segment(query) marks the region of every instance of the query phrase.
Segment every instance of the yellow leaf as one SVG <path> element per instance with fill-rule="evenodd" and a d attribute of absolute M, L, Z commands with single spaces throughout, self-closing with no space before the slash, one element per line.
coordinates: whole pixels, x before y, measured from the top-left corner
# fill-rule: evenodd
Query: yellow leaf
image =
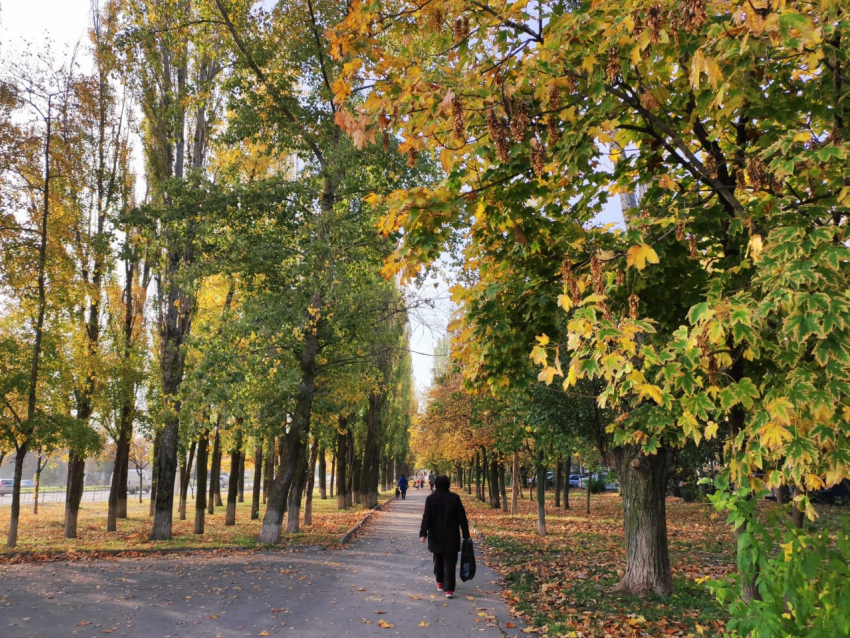
<path fill-rule="evenodd" d="M 562 308 L 568 313 L 572 307 L 572 302 L 571 295 L 565 293 L 558 296 L 557 301 L 557 305 Z"/>
<path fill-rule="evenodd" d="M 382 619 L 375 624 L 383 628 L 393 628 L 396 627 L 392 624 Z"/>
<path fill-rule="evenodd" d="M 638 390 L 640 398 L 648 397 L 655 401 L 657 404 L 661 405 L 663 401 L 661 390 L 658 386 L 651 384 L 645 384 L 636 385 L 636 389 Z"/>
<path fill-rule="evenodd" d="M 704 436 L 706 440 L 710 440 L 715 437 L 718 429 L 718 425 L 715 421 L 710 421 L 707 425 L 704 431 Z"/>
<path fill-rule="evenodd" d="M 449 149 L 442 149 L 440 152 L 439 157 L 442 168 L 447 172 L 451 171 L 454 164 L 454 153 Z"/>
<path fill-rule="evenodd" d="M 538 342 L 539 342 L 540 346 L 544 346 L 548 345 L 549 341 L 550 341 L 548 336 L 544 333 L 544 334 L 535 337 Z"/>
<path fill-rule="evenodd" d="M 270 636 L 270 633 L 267 631 L 263 631 L 258 634 L 260 636 Z"/>
<path fill-rule="evenodd" d="M 423 627 L 427 627 L 431 624 L 430 623 L 423 620 L 418 623 L 418 626 Z"/>
<path fill-rule="evenodd" d="M 538 381 L 542 381 L 549 385 L 552 383 L 554 376 L 558 373 L 555 367 L 548 366 L 539 373 L 538 377 Z"/>
<path fill-rule="evenodd" d="M 752 258 L 754 263 L 758 263 L 763 247 L 763 242 L 760 234 L 753 234 L 748 243 L 747 252 Z"/>
<path fill-rule="evenodd" d="M 545 366 L 547 363 L 547 355 L 546 351 L 543 347 L 539 346 L 535 346 L 529 356 L 533 361 L 537 365 L 541 365 Z"/>
<path fill-rule="evenodd" d="M 588 73 L 592 72 L 598 60 L 597 60 L 596 56 L 591 54 L 585 57 L 582 66 Z"/>
<path fill-rule="evenodd" d="M 793 142 L 807 142 L 811 141 L 812 137 L 810 133 L 805 132 L 798 132 L 794 135 Z"/>
<path fill-rule="evenodd" d="M 627 254 L 627 267 L 634 267 L 640 270 L 644 269 L 647 262 L 653 264 L 659 263 L 659 259 L 657 254 L 652 247 L 646 244 L 636 245 L 629 248 Z"/>

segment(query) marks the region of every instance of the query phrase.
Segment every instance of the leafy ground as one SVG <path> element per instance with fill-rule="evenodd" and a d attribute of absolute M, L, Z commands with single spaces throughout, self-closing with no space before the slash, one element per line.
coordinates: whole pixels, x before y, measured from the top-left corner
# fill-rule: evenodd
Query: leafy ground
<path fill-rule="evenodd" d="M 600 638 L 720 635 L 727 619 L 726 612 L 695 579 L 707 576 L 720 577 L 734 570 L 734 540 L 722 517 L 716 516 L 708 503 L 687 504 L 678 499 L 668 498 L 668 529 L 676 592 L 670 599 L 633 597 L 610 592 L 621 576 L 625 561 L 625 551 L 621 501 L 618 495 L 609 493 L 591 496 L 591 516 L 585 514 L 585 491 L 572 492 L 572 510 L 555 509 L 552 494 L 547 504 L 547 538 L 536 535 L 536 505 L 527 498 L 519 500 L 519 515 L 513 517 L 491 508 L 468 495 L 463 499 L 475 526 L 484 535 L 489 561 L 504 578 L 506 600 L 543 635 L 582 638 Z"/>
<path fill-rule="evenodd" d="M 177 520 L 176 507 L 172 541 L 148 541 L 151 523 L 148 499 L 141 504 L 132 499 L 128 504 L 128 519 L 118 521 L 118 532 L 106 533 L 107 502 L 82 502 L 79 515 L 77 539 L 63 539 L 64 503 L 39 504 L 39 515 L 32 514 L 32 506 L 22 506 L 17 549 L 10 550 L 3 547 L 0 551 L 0 562 L 11 562 L 23 560 L 49 560 L 72 557 L 74 552 L 120 551 L 130 555 L 134 552 L 175 549 L 257 548 L 256 542 L 265 508 L 261 505 L 260 520 L 250 521 L 250 502 L 237 504 L 236 526 L 224 527 L 225 507 L 217 507 L 214 515 L 206 517 L 206 532 L 201 536 L 193 534 L 194 518 L 194 503 L 190 500 L 186 521 Z M 365 511 L 358 506 L 347 511 L 338 511 L 335 499 L 321 500 L 316 493 L 313 502 L 313 525 L 294 535 L 284 535 L 281 547 L 313 545 L 338 546 L 342 536 L 364 516 Z M 0 507 L 0 528 L 4 533 L 8 526 L 10 507 Z M 53 552 L 69 552 L 70 556 L 55 556 Z M 382 495 L 381 500 L 389 496 L 388 492 Z"/>

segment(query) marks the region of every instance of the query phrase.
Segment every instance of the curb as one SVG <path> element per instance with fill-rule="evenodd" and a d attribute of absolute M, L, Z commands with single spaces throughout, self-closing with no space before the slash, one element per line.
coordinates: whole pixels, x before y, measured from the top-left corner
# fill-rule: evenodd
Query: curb
<path fill-rule="evenodd" d="M 374 512 L 382 510 L 382 508 L 392 502 L 396 498 L 392 496 L 382 503 L 379 503 L 368 511 L 361 520 L 357 523 L 342 536 L 340 540 L 340 545 L 344 545 L 348 543 L 356 532 L 367 522 Z"/>

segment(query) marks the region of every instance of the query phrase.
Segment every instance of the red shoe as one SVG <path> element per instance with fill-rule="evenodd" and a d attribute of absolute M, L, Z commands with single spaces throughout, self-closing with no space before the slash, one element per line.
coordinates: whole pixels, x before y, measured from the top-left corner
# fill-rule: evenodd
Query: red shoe
<path fill-rule="evenodd" d="M 438 592 L 442 592 L 443 591 L 443 587 L 442 583 L 437 583 L 437 588 Z"/>
<path fill-rule="evenodd" d="M 453 599 L 454 597 L 454 595 L 452 591 L 446 591 L 445 594 L 446 598 L 449 599 Z"/>

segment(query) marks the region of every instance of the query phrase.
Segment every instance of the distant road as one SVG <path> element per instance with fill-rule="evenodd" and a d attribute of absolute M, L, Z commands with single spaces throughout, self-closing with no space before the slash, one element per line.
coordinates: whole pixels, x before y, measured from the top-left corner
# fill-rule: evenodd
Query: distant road
<path fill-rule="evenodd" d="M 65 488 L 43 488 L 39 493 L 39 503 L 64 503 L 65 499 Z M 87 502 L 108 501 L 109 489 L 85 490 L 82 499 L 83 502 Z M 34 494 L 31 492 L 25 492 L 21 494 L 21 505 L 32 504 Z M 0 507 L 7 506 L 11 506 L 12 498 L 12 494 L 5 494 L 0 497 Z M 250 493 L 253 487 L 253 483 L 249 481 L 245 481 L 245 493 L 246 499 L 250 499 Z M 222 490 L 222 498 L 226 498 L 227 487 L 223 485 Z M 189 499 L 194 500 L 194 492 L 190 488 Z M 134 495 L 128 495 L 128 499 L 138 499 L 138 494 Z M 143 499 L 148 502 L 148 493 L 146 492 Z"/>

